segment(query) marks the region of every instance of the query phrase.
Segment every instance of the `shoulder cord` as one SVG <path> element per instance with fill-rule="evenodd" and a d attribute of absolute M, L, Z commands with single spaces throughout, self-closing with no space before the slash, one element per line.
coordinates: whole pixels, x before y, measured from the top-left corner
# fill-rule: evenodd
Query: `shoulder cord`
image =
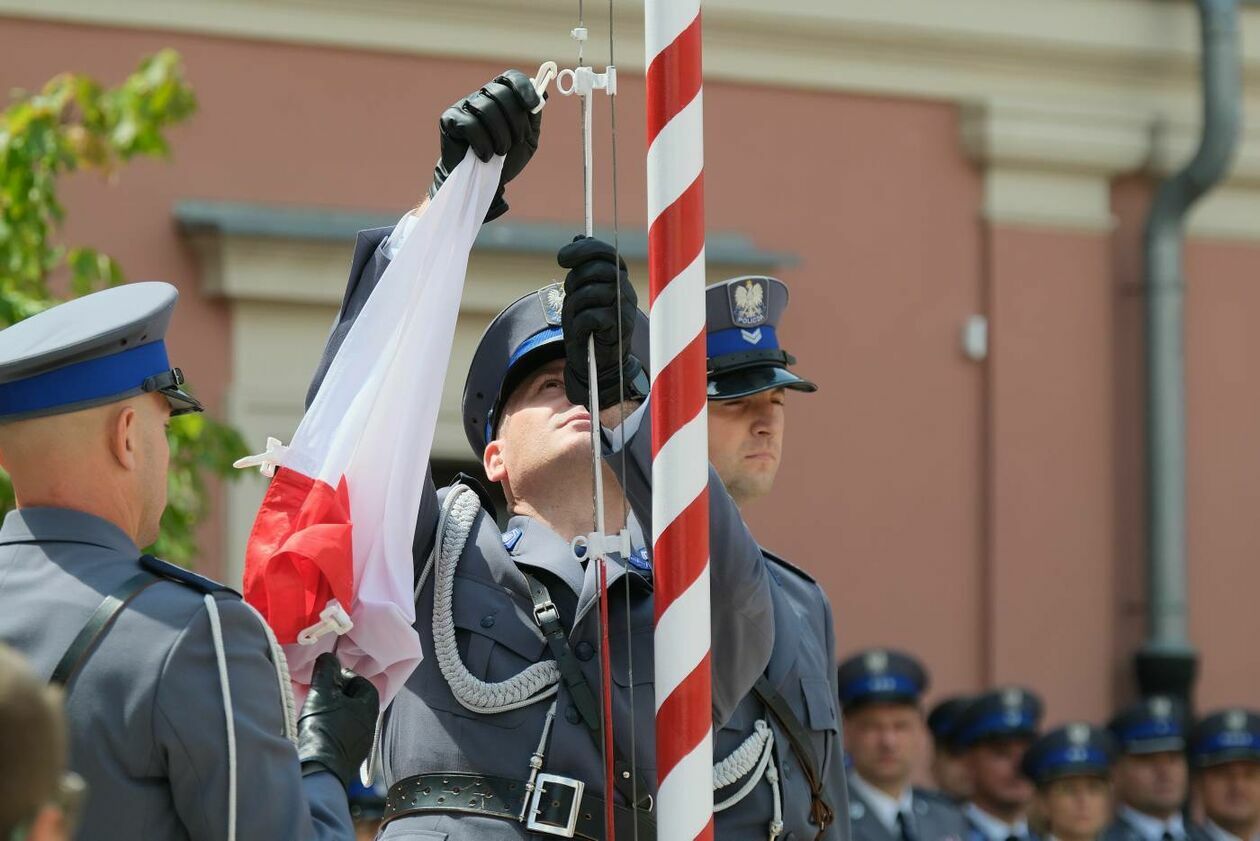
<path fill-rule="evenodd" d="M 453 617 L 453 586 L 455 570 L 480 509 L 480 503 L 475 492 L 463 485 L 456 485 L 444 501 L 434 545 L 434 554 L 427 563 L 417 588 L 423 585 L 431 564 L 436 566 L 432 623 L 435 654 L 441 671 L 457 701 L 470 711 L 486 714 L 497 714 L 531 705 L 558 692 L 560 673 L 554 660 L 545 660 L 532 664 L 516 675 L 504 681 L 493 683 L 482 681 L 468 671 L 459 655 Z"/>
<path fill-rule="evenodd" d="M 714 806 L 714 813 L 730 808 L 743 800 L 763 777 L 772 787 L 773 817 L 769 827 L 769 841 L 775 841 L 784 829 L 782 818 L 782 798 L 777 767 L 773 759 L 774 739 L 770 728 L 763 718 L 755 722 L 753 733 L 725 759 L 714 765 L 714 791 L 734 784 L 749 774 L 741 788 L 730 797 Z"/>
<path fill-rule="evenodd" d="M 227 818 L 228 822 L 227 841 L 235 841 L 237 818 L 237 760 L 234 716 L 227 664 L 219 611 L 214 596 L 208 593 L 203 597 L 209 618 L 212 639 L 217 663 L 226 724 L 228 764 L 228 803 Z"/>
<path fill-rule="evenodd" d="M 275 636 L 273 631 L 262 615 L 250 603 L 242 601 L 259 620 L 266 636 L 281 695 L 284 715 L 284 736 L 295 745 L 297 744 L 296 727 L 296 707 L 286 655 Z"/>

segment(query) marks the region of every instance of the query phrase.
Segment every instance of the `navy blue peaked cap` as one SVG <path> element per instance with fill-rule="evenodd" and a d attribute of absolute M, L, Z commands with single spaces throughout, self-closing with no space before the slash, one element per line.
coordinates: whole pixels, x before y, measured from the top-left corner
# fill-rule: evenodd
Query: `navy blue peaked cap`
<path fill-rule="evenodd" d="M 1116 745 L 1113 737 L 1106 729 L 1082 722 L 1074 722 L 1055 729 L 1039 737 L 1024 754 L 1021 767 L 1024 774 L 1040 786 L 1064 777 L 1085 776 L 1106 777 L 1116 754 Z"/>
<path fill-rule="evenodd" d="M 838 666 L 838 692 L 841 705 L 848 712 L 864 704 L 877 702 L 916 704 L 928 685 L 928 677 L 921 663 L 912 656 L 903 652 L 887 649 L 870 649 L 854 654 Z"/>
<path fill-rule="evenodd" d="M 161 393 L 170 403 L 173 415 L 202 411 L 201 403 L 181 389 L 184 381 L 181 370 L 170 365 L 164 340 L 179 293 L 170 283 L 148 282 L 117 286 L 62 303 L 0 331 L 0 422 L 71 412 L 119 401 L 147 392 Z"/>
<path fill-rule="evenodd" d="M 1016 737 L 1034 737 L 1038 733 L 1043 712 L 1043 705 L 1039 697 L 1030 690 L 1018 687 L 1008 687 L 988 691 L 976 697 L 960 715 L 955 727 L 954 742 L 959 748 L 968 748 L 983 740 Z"/>
<path fill-rule="evenodd" d="M 709 399 L 733 399 L 776 388 L 787 388 L 807 392 L 817 391 L 817 385 L 789 370 L 789 365 L 795 364 L 795 358 L 780 347 L 777 332 L 778 324 L 788 302 L 788 288 L 778 279 L 765 276 L 742 276 L 716 283 L 706 288 L 706 315 Z"/>
<path fill-rule="evenodd" d="M 1252 710 L 1236 708 L 1216 712 L 1205 717 L 1194 726 L 1189 737 L 1188 754 L 1191 764 L 1199 768 L 1236 761 L 1247 761 L 1260 762 L 1260 714 Z"/>
<path fill-rule="evenodd" d="M 514 388 L 527 376 L 544 364 L 564 356 L 561 316 L 564 297 L 563 283 L 554 283 L 523 296 L 509 305 L 492 320 L 479 342 L 470 365 L 462 400 L 462 414 L 466 437 L 479 459 L 496 431 L 503 407 Z M 648 369 L 649 328 L 647 316 L 640 311 L 631 342 L 631 353 Z M 632 384 L 639 393 L 647 393 L 646 373 L 641 383 Z"/>
<path fill-rule="evenodd" d="M 1183 703 L 1166 696 L 1151 696 L 1119 711 L 1108 724 L 1108 728 L 1117 741 L 1120 751 L 1126 754 L 1145 754 L 1185 750 L 1186 713 Z"/>
<path fill-rule="evenodd" d="M 933 707 L 927 718 L 927 726 L 936 742 L 949 746 L 953 746 L 957 724 L 962 713 L 974 700 L 973 696 L 954 696 L 942 700 Z"/>

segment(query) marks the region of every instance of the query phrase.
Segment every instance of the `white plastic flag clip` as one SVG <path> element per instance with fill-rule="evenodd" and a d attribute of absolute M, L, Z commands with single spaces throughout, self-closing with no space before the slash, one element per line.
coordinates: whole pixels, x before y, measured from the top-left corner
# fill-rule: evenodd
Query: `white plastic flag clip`
<path fill-rule="evenodd" d="M 320 614 L 320 621 L 299 632 L 297 636 L 297 642 L 301 645 L 311 645 L 324 636 L 330 633 L 340 635 L 344 634 L 353 628 L 353 623 L 349 616 L 336 599 L 330 599 Z"/>
<path fill-rule="evenodd" d="M 546 103 L 544 96 L 551 81 L 558 76 L 558 64 L 554 61 L 546 61 L 541 64 L 538 72 L 533 80 L 533 85 L 540 99 L 540 104 L 530 112 L 536 114 L 543 109 Z"/>
<path fill-rule="evenodd" d="M 268 478 L 274 477 L 276 469 L 282 462 L 289 448 L 274 437 L 268 437 L 265 451 L 260 454 L 250 455 L 237 460 L 232 464 L 235 469 L 247 469 L 251 467 L 258 467 L 261 473 Z"/>
<path fill-rule="evenodd" d="M 605 557 L 611 554 L 617 554 L 624 558 L 630 557 L 632 550 L 631 538 L 628 530 L 622 529 L 618 534 L 606 534 L 592 533 L 585 535 L 577 535 L 571 542 L 571 548 L 574 558 L 581 560 L 591 557 Z"/>

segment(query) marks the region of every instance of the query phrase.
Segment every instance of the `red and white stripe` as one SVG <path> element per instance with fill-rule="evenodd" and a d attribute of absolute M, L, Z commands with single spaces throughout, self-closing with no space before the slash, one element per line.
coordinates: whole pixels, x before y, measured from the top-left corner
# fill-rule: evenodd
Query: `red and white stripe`
<path fill-rule="evenodd" d="M 658 781 L 657 824 L 660 841 L 687 841 L 713 838 L 712 755 L 706 363 L 705 340 L 702 93 L 700 0 L 646 0 L 649 265 L 651 316 L 653 499 L 655 602 L 655 684 Z"/>

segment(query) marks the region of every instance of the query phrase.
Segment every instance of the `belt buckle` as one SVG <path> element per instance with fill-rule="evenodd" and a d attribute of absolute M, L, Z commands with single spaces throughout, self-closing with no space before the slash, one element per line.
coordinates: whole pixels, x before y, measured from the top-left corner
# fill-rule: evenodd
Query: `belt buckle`
<path fill-rule="evenodd" d="M 536 784 L 531 796 L 526 823 L 527 830 L 568 838 L 574 838 L 577 821 L 585 786 L 583 781 L 553 774 L 541 773 L 536 778 Z M 540 804 L 544 795 L 544 789 L 548 786 L 572 789 L 573 796 L 566 824 L 558 824 L 547 821 L 540 821 L 538 816 L 542 810 Z"/>

